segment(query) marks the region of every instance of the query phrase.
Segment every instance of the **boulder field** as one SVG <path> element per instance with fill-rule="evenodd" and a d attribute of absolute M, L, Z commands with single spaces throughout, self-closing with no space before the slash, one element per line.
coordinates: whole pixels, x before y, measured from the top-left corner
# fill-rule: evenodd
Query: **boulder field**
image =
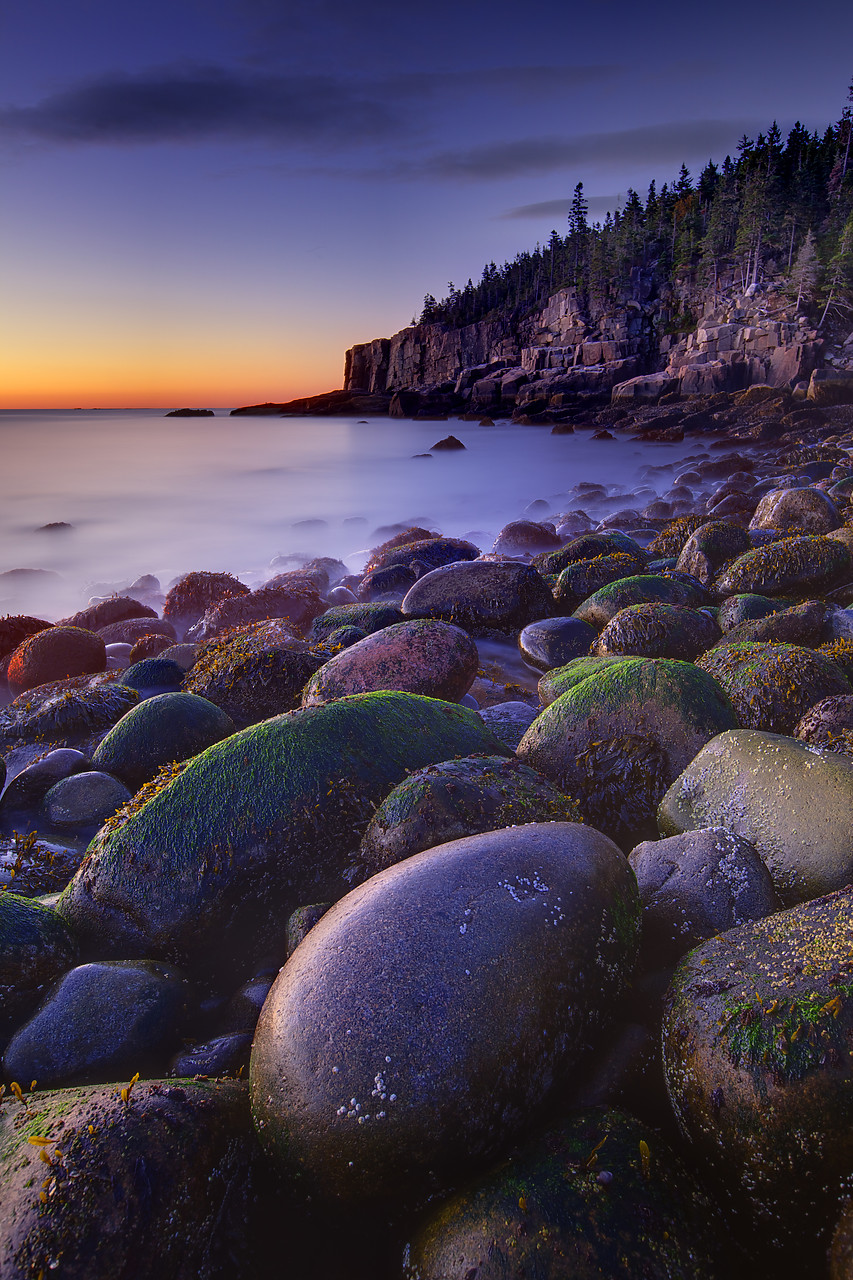
<path fill-rule="evenodd" d="M 4 1279 L 239 1280 L 282 1274 L 301 1280 L 508 1280 L 853 1278 L 853 412 L 821 408 L 833 442 L 789 426 L 749 445 L 722 440 L 684 463 L 670 490 L 597 525 L 577 503 L 557 518 L 511 520 L 491 548 L 414 525 L 372 549 L 360 576 L 326 556 L 251 587 L 226 573 L 192 572 L 168 588 L 162 614 L 125 596 L 93 601 L 69 618 L 0 618 L 0 1273 Z"/>

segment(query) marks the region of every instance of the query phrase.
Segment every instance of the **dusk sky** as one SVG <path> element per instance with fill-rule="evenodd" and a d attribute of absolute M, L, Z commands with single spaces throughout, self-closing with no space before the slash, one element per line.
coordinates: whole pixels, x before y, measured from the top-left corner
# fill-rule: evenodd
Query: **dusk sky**
<path fill-rule="evenodd" d="M 853 71 L 853 3 L 835 0 L 815 5 L 720 0 L 708 5 L 575 0 L 437 0 L 425 7 L 383 0 L 317 0 L 311 5 L 272 0 L 29 0 L 4 6 L 0 22 L 0 407 L 179 405 L 224 406 L 290 398 L 340 387 L 345 348 L 406 326 L 428 292 L 440 297 L 483 269 L 563 230 L 572 188 L 583 180 L 593 219 L 614 208 L 627 189 L 673 179 L 683 160 L 694 172 L 777 120 L 785 132 L 795 120 L 820 130 L 840 116 Z"/>

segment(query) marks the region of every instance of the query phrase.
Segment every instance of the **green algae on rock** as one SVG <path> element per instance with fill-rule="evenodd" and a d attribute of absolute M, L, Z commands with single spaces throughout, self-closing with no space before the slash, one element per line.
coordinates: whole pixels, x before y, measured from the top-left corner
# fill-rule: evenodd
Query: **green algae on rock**
<path fill-rule="evenodd" d="M 124 821 L 110 824 L 96 835 L 83 864 L 61 899 L 57 910 L 104 957 L 173 959 L 208 973 L 240 975 L 262 956 L 284 957 L 286 916 L 301 903 L 338 898 L 350 887 L 347 878 L 363 830 L 376 804 L 410 771 L 446 758 L 477 752 L 511 755 L 469 709 L 408 693 L 384 692 L 359 695 L 278 717 L 238 733 L 201 753 L 136 809 L 128 805 Z"/>
<path fill-rule="evenodd" d="M 725 690 L 735 709 L 741 726 L 790 735 L 799 720 L 812 705 L 826 697 L 853 693 L 853 688 L 838 666 L 824 654 L 797 645 L 741 641 L 721 644 L 697 659 L 697 667 L 713 676 Z"/>
<path fill-rule="evenodd" d="M 588 822 L 630 849 L 638 840 L 654 835 L 654 813 L 667 788 L 710 738 L 738 724 L 733 708 L 717 681 L 691 664 L 667 659 L 625 658 L 602 667 L 554 700 L 533 723 L 518 746 L 517 756 L 576 799 Z"/>
<path fill-rule="evenodd" d="M 586 622 L 599 631 L 621 610 L 631 605 L 649 603 L 663 603 L 688 607 L 698 607 L 706 602 L 708 597 L 697 582 L 694 586 L 677 578 L 648 574 L 641 574 L 620 579 L 594 592 L 575 611 L 573 616 Z"/>
<path fill-rule="evenodd" d="M 723 827 L 752 843 L 767 866 L 782 901 L 787 906 L 812 899 L 853 882 L 853 831 L 849 820 L 853 799 L 853 763 L 840 754 L 822 750 L 785 736 L 745 729 L 722 733 L 705 745 L 670 787 L 659 806 L 658 824 L 664 836 L 704 827 Z"/>
<path fill-rule="evenodd" d="M 853 1166 L 853 1098 L 849 1063 L 853 1047 L 853 894 L 849 888 L 729 931 L 704 943 L 681 961 L 668 995 L 663 1034 L 664 1060 L 668 1087 L 679 1125 L 696 1155 L 715 1177 L 745 1240 L 767 1267 L 767 1248 L 795 1274 L 821 1274 L 826 1237 L 833 1226 L 842 1187 Z"/>
<path fill-rule="evenodd" d="M 727 1232 L 719 1211 L 656 1131 L 617 1111 L 579 1110 L 431 1212 L 404 1250 L 405 1280 L 446 1280 L 450 1277 L 474 1277 L 478 1280 L 504 1280 L 508 1277 L 530 1276 L 540 1280 L 638 1280 L 723 1280 L 732 1274 L 726 1251 Z"/>
<path fill-rule="evenodd" d="M 313 621 L 308 638 L 311 643 L 323 642 L 337 630 L 344 627 L 356 627 L 367 635 L 404 621 L 402 611 L 395 606 L 380 602 L 356 603 L 331 607 Z"/>
<path fill-rule="evenodd" d="M 490 756 L 479 756 L 431 765 L 410 775 L 391 791 L 376 811 L 361 841 L 360 855 L 369 876 L 424 849 L 468 835 L 524 824 L 552 821 L 577 822 L 582 820 L 574 801 L 533 770 L 512 759 Z"/>
<path fill-rule="evenodd" d="M 640 911 L 635 880 L 621 852 L 602 833 L 571 823 L 543 823 L 472 835 L 423 851 L 377 874 L 339 902 L 322 917 L 283 967 L 264 1005 L 253 1045 L 250 1075 L 254 1119 L 262 1145 L 325 1197 L 352 1202 L 416 1198 L 495 1158 L 536 1119 L 607 1021 L 634 966 Z"/>
<path fill-rule="evenodd" d="M 723 569 L 713 584 L 713 591 L 719 598 L 744 593 L 772 596 L 795 594 L 810 596 L 827 590 L 838 583 L 851 569 L 851 553 L 845 545 L 828 537 L 806 535 L 786 538 L 748 552 Z"/>
<path fill-rule="evenodd" d="M 0 893 L 0 1035 L 4 1035 L 24 1018 L 35 1007 L 48 985 L 77 962 L 78 944 L 65 922 L 50 908 L 30 899 L 5 890 Z"/>
<path fill-rule="evenodd" d="M 560 696 L 590 676 L 611 666 L 628 660 L 626 655 L 609 656 L 586 656 L 574 659 L 561 667 L 553 669 L 542 676 L 538 683 L 538 693 L 543 706 L 548 706 Z"/>
<path fill-rule="evenodd" d="M 246 1086 L 235 1081 L 174 1079 L 84 1087 L 24 1094 L 21 1104 L 8 1093 L 0 1104 L 0 1272 L 5 1280 L 29 1280 L 56 1274 L 68 1280 L 114 1280 L 120 1276 L 168 1276 L 170 1280 L 230 1280 L 251 1266 L 250 1223 L 262 1180 L 256 1143 L 251 1134 Z"/>
<path fill-rule="evenodd" d="M 597 638 L 592 651 L 596 656 L 609 656 L 620 655 L 693 660 L 720 639 L 720 630 L 716 622 L 706 612 L 677 605 L 658 603 L 629 605 L 613 616 Z"/>
<path fill-rule="evenodd" d="M 619 551 L 587 560 L 571 562 L 559 573 L 554 586 L 554 597 L 561 612 L 569 613 L 576 609 L 591 595 L 609 584 L 633 576 L 642 575 L 645 568 L 645 560 Z"/>
<path fill-rule="evenodd" d="M 160 767 L 174 761 L 182 761 L 195 755 L 232 734 L 236 730 L 230 716 L 206 698 L 187 692 L 167 692 L 148 698 L 133 708 L 112 728 L 99 745 L 92 758 L 94 765 L 115 775 L 135 790 L 155 776 Z"/>
<path fill-rule="evenodd" d="M 586 562 L 615 554 L 625 555 L 645 566 L 647 557 L 645 552 L 633 538 L 617 530 L 603 532 L 587 533 L 573 539 L 559 550 L 543 552 L 533 558 L 532 563 L 542 574 L 559 574 L 570 564 L 578 562 Z"/>

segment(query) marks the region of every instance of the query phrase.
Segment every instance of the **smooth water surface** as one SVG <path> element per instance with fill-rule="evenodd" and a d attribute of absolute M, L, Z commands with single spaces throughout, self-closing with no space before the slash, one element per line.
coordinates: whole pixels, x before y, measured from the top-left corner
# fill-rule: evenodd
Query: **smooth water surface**
<path fill-rule="evenodd" d="M 500 528 L 537 499 L 549 504 L 532 515 L 536 520 L 581 505 L 596 518 L 634 503 L 633 493 L 642 485 L 640 507 L 668 488 L 682 460 L 705 453 L 695 440 L 677 444 L 642 444 L 633 439 L 593 440 L 589 431 L 555 437 L 548 428 L 499 423 L 491 428 L 465 422 L 416 422 L 386 419 L 230 417 L 221 409 L 214 418 L 174 419 L 157 410 L 5 411 L 0 416 L 0 573 L 19 568 L 51 570 L 60 575 L 35 586 L 21 577 L 0 579 L 0 613 L 38 610 L 53 618 L 81 607 L 91 595 L 124 588 L 141 574 L 153 573 L 165 587 L 177 576 L 192 569 L 229 570 L 252 586 L 272 575 L 274 557 L 332 555 L 346 560 L 355 571 L 365 563 L 365 550 L 389 535 L 387 526 L 416 523 L 455 536 L 468 535 L 486 551 Z M 592 504 L 572 491 L 584 480 L 606 484 L 608 497 Z M 451 432 L 464 442 L 465 450 L 416 457 Z M 43 530 L 56 521 L 72 525 L 70 530 Z M 648 467 L 655 468 L 652 479 L 640 480 Z"/>

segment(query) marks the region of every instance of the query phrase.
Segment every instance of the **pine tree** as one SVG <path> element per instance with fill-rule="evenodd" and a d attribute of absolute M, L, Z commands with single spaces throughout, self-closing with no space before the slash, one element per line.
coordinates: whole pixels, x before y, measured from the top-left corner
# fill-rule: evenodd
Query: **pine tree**
<path fill-rule="evenodd" d="M 800 308 L 801 302 L 811 302 L 815 296 L 820 276 L 820 266 L 813 233 L 810 227 L 798 253 L 791 273 L 790 290 L 796 289 L 796 309 Z"/>
<path fill-rule="evenodd" d="M 853 312 L 853 212 L 846 222 L 839 238 L 838 246 L 829 263 L 827 271 L 827 281 L 829 288 L 826 304 L 818 328 L 822 327 L 830 310 L 842 316 Z"/>

